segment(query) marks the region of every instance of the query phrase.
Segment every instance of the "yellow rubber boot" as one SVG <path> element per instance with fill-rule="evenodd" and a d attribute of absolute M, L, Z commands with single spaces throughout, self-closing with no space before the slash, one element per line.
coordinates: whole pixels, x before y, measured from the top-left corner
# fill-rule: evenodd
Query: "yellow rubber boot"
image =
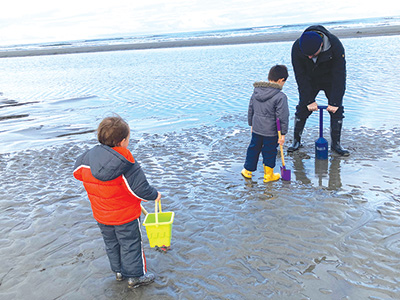
<path fill-rule="evenodd" d="M 244 168 L 241 172 L 242 176 L 248 179 L 251 179 L 252 177 L 252 172 L 249 171 L 245 169 Z"/>
<path fill-rule="evenodd" d="M 264 180 L 262 181 L 267 182 L 279 180 L 281 176 L 280 175 L 279 173 L 273 173 L 273 169 L 269 167 L 264 165 Z"/>

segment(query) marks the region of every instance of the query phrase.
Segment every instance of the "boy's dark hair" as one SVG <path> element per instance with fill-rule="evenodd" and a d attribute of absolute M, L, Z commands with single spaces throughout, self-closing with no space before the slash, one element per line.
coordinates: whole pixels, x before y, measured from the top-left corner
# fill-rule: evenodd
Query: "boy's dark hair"
<path fill-rule="evenodd" d="M 98 127 L 97 132 L 98 141 L 102 144 L 111 147 L 115 147 L 119 145 L 123 140 L 129 136 L 130 130 L 129 126 L 126 121 L 123 120 L 120 116 L 116 115 L 117 116 L 107 117 L 102 120 Z"/>
<path fill-rule="evenodd" d="M 270 70 L 268 75 L 268 79 L 269 81 L 273 81 L 275 82 L 282 78 L 286 81 L 289 75 L 288 74 L 288 70 L 286 66 L 284 65 L 274 65 Z"/>

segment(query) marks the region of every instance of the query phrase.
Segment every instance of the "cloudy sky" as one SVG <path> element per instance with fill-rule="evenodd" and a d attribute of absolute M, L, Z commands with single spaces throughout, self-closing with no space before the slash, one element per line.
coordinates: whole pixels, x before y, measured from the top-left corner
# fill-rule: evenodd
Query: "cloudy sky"
<path fill-rule="evenodd" d="M 306 23 L 321 23 L 329 21 L 375 17 L 400 16 L 400 1 L 388 0 L 373 1 L 367 0 L 346 0 L 320 1 L 321 5 L 316 0 L 282 0 L 276 1 L 256 0 L 231 0 L 227 1 L 211 0 L 72 0 L 65 1 L 48 0 L 14 0 L 2 5 L 0 23 L 0 45 L 40 42 L 50 42 L 105 37 L 119 35 L 150 34 L 219 29 L 226 29 L 259 26 Z"/>

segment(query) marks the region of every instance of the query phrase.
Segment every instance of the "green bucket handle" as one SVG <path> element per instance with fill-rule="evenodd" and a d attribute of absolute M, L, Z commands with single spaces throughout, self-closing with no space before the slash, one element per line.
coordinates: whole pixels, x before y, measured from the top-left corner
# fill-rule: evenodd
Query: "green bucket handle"
<path fill-rule="evenodd" d="M 158 224 L 158 216 L 157 205 L 157 201 L 155 201 L 155 223 Z M 161 198 L 158 202 L 159 206 L 159 212 L 162 213 L 161 204 Z"/>

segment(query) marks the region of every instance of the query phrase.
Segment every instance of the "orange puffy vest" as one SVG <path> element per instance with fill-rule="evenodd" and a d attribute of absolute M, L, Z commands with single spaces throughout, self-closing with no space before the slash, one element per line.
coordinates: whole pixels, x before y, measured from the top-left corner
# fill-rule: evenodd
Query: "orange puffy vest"
<path fill-rule="evenodd" d="M 138 218 L 141 214 L 141 206 L 140 208 L 141 199 L 135 195 L 129 186 L 124 175 L 121 175 L 113 180 L 105 181 L 98 180 L 92 175 L 90 167 L 85 165 L 80 165 L 73 173 L 74 177 L 82 182 L 90 200 L 94 218 L 100 223 L 107 225 L 121 225 L 132 221 Z M 134 163 L 134 159 L 131 153 L 127 148 L 115 147 L 113 149 L 125 157 L 129 161 Z"/>

